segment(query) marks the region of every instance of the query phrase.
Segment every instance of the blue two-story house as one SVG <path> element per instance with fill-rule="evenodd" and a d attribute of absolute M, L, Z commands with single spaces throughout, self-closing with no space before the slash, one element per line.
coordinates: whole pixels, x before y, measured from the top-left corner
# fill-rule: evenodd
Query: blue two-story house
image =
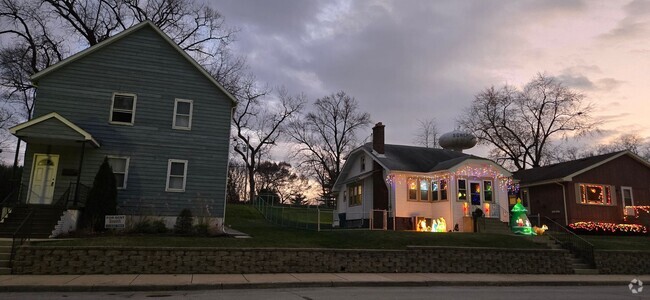
<path fill-rule="evenodd" d="M 20 201 L 32 206 L 78 207 L 105 157 L 107 157 L 117 180 L 118 194 L 118 213 L 130 218 L 146 216 L 163 219 L 171 226 L 182 209 L 189 208 L 195 216 L 206 217 L 212 227 L 219 229 L 223 226 L 231 117 L 236 101 L 208 72 L 151 22 L 145 21 L 58 63 L 32 76 L 31 80 L 38 87 L 34 115 L 31 120 L 11 128 L 11 133 L 27 143 Z M 73 213 L 66 217 L 65 208 L 58 226 L 70 226 L 78 216 Z"/>

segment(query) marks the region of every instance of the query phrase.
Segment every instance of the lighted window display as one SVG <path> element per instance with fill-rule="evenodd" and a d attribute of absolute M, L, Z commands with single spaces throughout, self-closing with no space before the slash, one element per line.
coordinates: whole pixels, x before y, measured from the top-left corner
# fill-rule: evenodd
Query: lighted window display
<path fill-rule="evenodd" d="M 439 188 L 438 181 L 434 180 L 432 181 L 431 182 L 431 188 L 432 194 L 431 192 L 432 200 L 432 201 L 436 201 L 439 200 Z"/>
<path fill-rule="evenodd" d="M 492 181 L 485 181 L 483 182 L 484 186 L 483 185 L 484 190 L 483 192 L 484 194 L 484 201 L 490 202 L 493 200 L 493 196 Z"/>
<path fill-rule="evenodd" d="M 420 200 L 423 201 L 428 201 L 429 199 L 429 187 L 428 180 L 424 179 L 423 179 L 421 180 L 420 181 Z"/>
<path fill-rule="evenodd" d="M 447 188 L 448 190 L 447 180 L 443 180 L 445 179 L 441 180 L 440 181 L 440 188 L 439 186 L 440 192 L 440 200 L 447 200 Z"/>
<path fill-rule="evenodd" d="M 606 185 L 580 184 L 580 203 L 584 204 L 601 205 L 613 205 L 611 187 Z"/>
<path fill-rule="evenodd" d="M 429 201 L 430 196 L 429 195 L 429 179 L 424 179 L 408 178 L 407 182 L 407 186 L 408 200 L 413 201 Z"/>
<path fill-rule="evenodd" d="M 474 205 L 480 205 L 481 203 L 481 190 L 480 183 L 476 182 L 471 182 L 470 185 L 470 190 L 471 204 Z"/>
<path fill-rule="evenodd" d="M 418 191 L 417 180 L 412 178 L 409 178 L 407 182 L 408 192 L 408 200 L 418 201 L 417 200 L 417 195 Z"/>
<path fill-rule="evenodd" d="M 458 201 L 466 201 L 467 199 L 467 191 L 466 180 L 464 179 L 459 179 L 458 182 Z"/>
<path fill-rule="evenodd" d="M 361 182 L 357 182 L 348 186 L 349 204 L 349 206 L 357 206 L 362 204 L 362 184 Z"/>

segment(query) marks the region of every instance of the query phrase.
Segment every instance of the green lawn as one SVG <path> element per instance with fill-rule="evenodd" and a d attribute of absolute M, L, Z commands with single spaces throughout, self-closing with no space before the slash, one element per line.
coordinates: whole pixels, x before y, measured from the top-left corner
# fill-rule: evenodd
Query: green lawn
<path fill-rule="evenodd" d="M 581 235 L 581 237 L 593 244 L 595 249 L 606 250 L 639 250 L 650 251 L 650 236 L 601 236 L 585 235 Z"/>
<path fill-rule="evenodd" d="M 311 231 L 287 228 L 269 224 L 252 206 L 228 204 L 225 224 L 234 229 L 250 234 L 254 238 L 248 239 L 239 239 L 223 237 L 186 237 L 164 236 L 110 236 L 62 241 L 46 242 L 46 245 L 71 246 L 134 246 L 179 247 L 273 247 L 296 248 L 331 248 L 354 249 L 405 249 L 407 245 L 432 246 L 484 247 L 517 248 L 540 248 L 545 247 L 526 238 L 517 236 L 492 234 L 456 233 L 431 233 L 380 231 L 357 230 Z"/>

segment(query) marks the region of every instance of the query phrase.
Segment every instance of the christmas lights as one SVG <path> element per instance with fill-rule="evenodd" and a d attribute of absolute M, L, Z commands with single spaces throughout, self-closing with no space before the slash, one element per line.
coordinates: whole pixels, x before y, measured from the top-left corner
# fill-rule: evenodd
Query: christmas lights
<path fill-rule="evenodd" d="M 638 224 L 618 224 L 614 223 L 592 222 L 577 222 L 568 225 L 573 231 L 582 231 L 600 233 L 626 233 L 647 234 L 648 230 L 645 226 Z"/>

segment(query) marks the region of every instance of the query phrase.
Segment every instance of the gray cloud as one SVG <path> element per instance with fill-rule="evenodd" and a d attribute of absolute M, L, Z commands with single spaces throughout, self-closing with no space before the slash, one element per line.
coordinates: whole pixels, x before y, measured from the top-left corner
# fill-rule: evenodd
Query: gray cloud
<path fill-rule="evenodd" d="M 284 85 L 292 92 L 303 92 L 312 100 L 343 89 L 359 101 L 361 109 L 368 111 L 375 122 L 381 121 L 387 124 L 387 142 L 409 144 L 418 119 L 436 118 L 442 131 L 452 130 L 455 126 L 455 120 L 471 102 L 475 94 L 486 87 L 505 83 L 500 70 L 522 70 L 522 60 L 535 60 L 545 54 L 528 42 L 531 37 L 522 35 L 526 26 L 547 24 L 558 18 L 577 18 L 588 8 L 584 1 L 516 1 L 504 6 L 502 2 L 484 1 L 391 1 L 387 0 L 361 1 L 340 0 L 336 1 L 250 1 L 218 0 L 213 3 L 226 17 L 229 24 L 240 28 L 236 50 L 247 57 L 253 72 L 261 79 L 273 85 Z M 621 83 L 612 78 L 589 79 L 602 72 L 598 65 L 583 64 L 572 67 L 563 75 L 572 85 L 594 90 L 614 88 Z M 369 132 L 359 135 L 364 138 Z M 535 73 L 525 75 L 532 78 Z"/>

